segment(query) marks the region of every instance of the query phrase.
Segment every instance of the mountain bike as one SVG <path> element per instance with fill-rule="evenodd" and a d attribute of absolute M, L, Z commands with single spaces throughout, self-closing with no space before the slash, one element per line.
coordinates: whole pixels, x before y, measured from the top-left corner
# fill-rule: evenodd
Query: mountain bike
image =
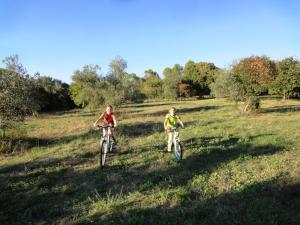
<path fill-rule="evenodd" d="M 173 132 L 173 136 L 172 147 L 175 157 L 175 158 L 177 161 L 182 160 L 183 156 L 183 148 L 180 142 L 179 136 L 178 135 L 178 131 L 180 127 L 176 127 L 174 128 L 170 128 L 170 132 Z"/>
<path fill-rule="evenodd" d="M 113 143 L 111 135 L 108 134 L 108 128 L 113 128 L 113 126 L 111 125 L 98 125 L 97 128 L 101 131 L 103 130 L 101 129 L 106 129 L 106 134 L 105 136 L 101 135 L 100 145 L 99 150 L 99 160 L 100 168 L 104 166 L 106 161 L 107 153 L 108 153 L 113 151 Z"/>

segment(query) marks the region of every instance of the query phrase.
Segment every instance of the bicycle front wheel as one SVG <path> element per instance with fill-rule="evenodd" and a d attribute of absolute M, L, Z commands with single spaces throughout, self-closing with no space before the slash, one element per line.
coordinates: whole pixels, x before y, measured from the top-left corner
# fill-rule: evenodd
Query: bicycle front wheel
<path fill-rule="evenodd" d="M 173 146 L 175 158 L 177 161 L 181 160 L 183 156 L 183 152 L 182 145 L 178 142 L 176 141 Z"/>
<path fill-rule="evenodd" d="M 100 153 L 100 167 L 103 167 L 105 165 L 106 157 L 108 150 L 108 145 L 106 141 L 103 141 L 101 146 Z"/>

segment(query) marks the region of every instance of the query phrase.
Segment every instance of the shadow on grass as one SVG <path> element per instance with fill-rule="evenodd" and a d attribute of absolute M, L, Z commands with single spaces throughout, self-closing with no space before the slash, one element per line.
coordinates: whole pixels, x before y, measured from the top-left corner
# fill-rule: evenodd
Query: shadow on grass
<path fill-rule="evenodd" d="M 187 148 L 203 148 L 215 146 L 220 148 L 220 147 L 224 148 L 229 147 L 235 145 L 240 142 L 246 142 L 241 137 L 237 137 L 231 136 L 227 138 L 221 137 L 223 136 L 219 136 L 217 137 L 211 137 L 191 138 L 184 140 L 183 145 Z M 259 137 L 271 136 L 274 134 L 259 134 L 261 135 L 257 135 L 247 136 L 247 142 L 250 142 Z"/>
<path fill-rule="evenodd" d="M 141 165 L 136 166 L 135 164 L 125 166 L 123 171 L 118 171 L 121 173 L 119 179 L 108 184 L 108 186 L 113 187 L 112 194 L 118 194 L 122 188 L 124 194 L 126 194 L 138 190 L 142 192 L 146 192 L 153 188 L 157 187 L 164 188 L 164 182 L 166 178 L 173 180 L 171 188 L 175 188 L 186 184 L 196 175 L 210 173 L 224 163 L 228 163 L 239 158 L 249 158 L 265 155 L 271 155 L 284 150 L 284 147 L 271 145 L 255 145 L 242 143 L 238 143 L 238 138 L 232 138 L 232 139 L 225 141 L 214 142 L 213 146 L 209 141 L 202 141 L 208 143 L 204 151 L 191 155 L 185 158 L 174 167 L 169 167 L 167 166 L 163 167 L 155 166 L 156 161 L 164 157 L 175 160 L 173 154 L 162 153 L 161 149 L 162 145 L 158 145 L 152 146 L 152 150 L 149 146 L 143 146 L 138 150 L 130 153 L 126 152 L 126 157 L 130 157 L 130 154 L 139 154 L 140 158 L 142 155 L 148 155 L 148 160 Z M 114 168 L 114 166 L 110 166 L 110 170 Z M 127 170 L 128 167 L 132 167 L 132 169 Z M 145 183 L 149 184 L 145 188 Z M 227 144 L 227 148 L 223 146 Z"/>
<path fill-rule="evenodd" d="M 154 103 L 148 104 L 146 103 L 138 105 L 140 104 L 138 104 L 131 106 L 124 106 L 121 108 L 140 108 L 153 107 L 162 106 L 176 104 L 175 102 L 168 102 L 166 103 Z"/>
<path fill-rule="evenodd" d="M 178 108 L 177 110 L 177 114 L 180 116 L 182 116 L 182 114 L 189 113 L 205 111 L 215 110 L 225 107 L 223 106 L 196 106 L 198 107 L 182 108 Z M 144 117 L 161 116 L 163 120 L 164 118 L 164 116 L 169 113 L 168 110 L 159 110 L 161 111 L 156 111 L 147 113 L 143 113 L 136 115 L 139 117 Z"/>
<path fill-rule="evenodd" d="M 87 185 L 86 175 L 91 173 L 81 175 L 72 168 L 85 162 L 78 157 L 67 157 L 62 159 L 40 160 L 33 162 L 24 163 L 6 167 L 0 169 L 0 178 L 1 182 L 0 187 L 1 191 L 0 198 L 0 224 L 53 224 L 58 218 L 62 219 L 67 215 L 72 213 L 75 209 L 72 208 L 73 205 L 83 200 L 83 195 L 80 194 L 81 190 Z"/>
<path fill-rule="evenodd" d="M 100 137 L 100 133 L 91 129 L 84 134 L 66 136 L 54 138 L 36 138 L 28 137 L 20 138 L 16 140 L 12 140 L 12 143 L 17 143 L 19 146 L 13 146 L 12 149 L 17 149 L 28 150 L 34 147 L 50 147 L 56 145 L 67 144 L 73 141 L 80 140 L 85 140 L 94 137 Z M 163 111 L 158 111 L 150 113 L 139 114 L 135 116 L 141 118 L 149 116 L 161 116 L 161 122 L 142 122 L 131 124 L 119 124 L 119 125 L 116 131 L 120 134 L 129 137 L 139 137 L 149 135 L 154 133 L 163 131 L 163 123 L 164 117 L 167 113 L 167 110 L 161 110 Z M 181 114 L 211 110 L 216 110 L 225 106 L 198 106 L 196 107 L 179 109 L 177 110 L 179 115 Z M 86 114 L 90 117 L 90 112 Z M 161 105 L 166 104 L 165 102 Z M 7 151 L 11 152 L 12 150 Z"/>
<path fill-rule="evenodd" d="M 147 208 L 140 208 L 137 206 L 122 204 L 112 210 L 112 214 L 102 217 L 102 214 L 96 214 L 92 216 L 93 223 L 114 224 L 118 223 L 127 224 L 297 224 L 300 216 L 297 212 L 300 205 L 300 183 L 290 185 L 285 183 L 276 184 L 277 181 L 270 181 L 251 185 L 239 192 L 227 193 L 210 197 L 206 197 L 201 188 L 190 191 L 184 194 L 179 194 L 180 198 L 179 203 L 174 206 L 171 198 L 168 204 Z M 122 188 L 124 196 L 125 195 L 136 190 L 146 194 L 151 190 L 171 190 L 178 187 L 184 187 L 195 176 L 211 173 L 222 164 L 227 163 L 238 158 L 247 158 L 274 154 L 283 150 L 283 147 L 270 145 L 254 145 L 242 143 L 238 143 L 239 138 L 232 138 L 226 141 L 215 142 L 216 145 L 211 146 L 210 141 L 206 141 L 208 150 L 200 154 L 194 154 L 185 159 L 176 166 L 165 169 L 158 169 L 150 171 L 144 166 L 124 175 L 125 180 L 117 182 L 120 187 L 115 189 L 117 194 Z M 228 146 L 225 149 L 221 146 Z M 166 183 L 166 179 L 171 181 Z M 127 207 L 129 210 L 124 211 Z M 130 183 L 125 181 L 130 180 Z"/>
<path fill-rule="evenodd" d="M 93 220 L 105 224 L 113 224 L 120 223 L 129 225 L 138 224 L 153 224 L 164 225 L 168 224 L 172 225 L 205 224 L 225 225 L 232 224 L 258 225 L 271 224 L 284 224 L 295 225 L 299 224 L 300 219 L 300 215 L 298 210 L 300 206 L 300 183 L 295 183 L 287 184 L 283 186 L 280 180 L 275 179 L 268 181 L 250 185 L 246 188 L 238 192 L 227 193 L 207 198 L 202 198 L 203 194 L 197 192 L 191 191 L 181 196 L 181 203 L 174 206 L 166 204 L 155 207 L 143 208 L 132 207 L 128 210 L 120 210 L 108 215 L 105 219 L 99 220 L 99 215 L 94 215 Z M 118 207 L 123 209 L 131 207 L 125 204 Z"/>
<path fill-rule="evenodd" d="M 76 109 L 78 110 L 65 110 L 61 111 L 45 112 L 41 113 L 40 116 L 41 118 L 49 116 L 56 116 L 60 118 L 62 118 L 69 117 L 67 118 L 74 117 L 87 117 L 98 116 L 98 112 L 96 111 L 85 111 L 81 109 Z"/>
<path fill-rule="evenodd" d="M 193 176 L 197 174 L 209 173 L 224 163 L 228 163 L 239 158 L 241 159 L 249 157 L 256 157 L 262 155 L 271 155 L 284 150 L 284 146 L 264 145 L 255 145 L 248 143 L 239 143 L 239 138 L 233 137 L 227 140 L 219 140 L 218 138 L 212 142 L 211 141 L 212 139 L 203 138 L 201 141 L 202 145 L 202 150 L 195 154 L 189 156 L 180 162 L 178 166 L 163 171 L 163 173 L 156 171 L 152 172 L 147 175 L 149 177 L 156 177 L 159 173 L 159 177 L 162 173 L 162 177 L 172 177 L 172 182 L 175 186 L 179 186 L 188 182 Z M 158 185 L 158 183 L 154 182 L 153 185 Z M 186 146 L 184 149 L 188 149 Z"/>
<path fill-rule="evenodd" d="M 197 112 L 204 111 L 217 110 L 226 106 L 197 106 L 199 107 L 187 108 L 181 108 L 177 109 L 177 112 L 178 114 L 183 113 L 188 113 Z"/>
<path fill-rule="evenodd" d="M 48 147 L 68 144 L 74 141 L 84 141 L 93 138 L 100 138 L 102 134 L 102 130 L 95 130 L 92 128 L 84 133 L 76 135 L 65 136 L 61 137 L 53 138 L 35 138 L 29 137 L 19 138 L 15 140 L 11 140 L 12 142 L 17 144 L 24 149 L 23 151 L 29 150 L 35 147 Z M 156 133 L 160 133 L 164 131 L 163 124 L 163 119 L 162 122 L 141 122 L 129 124 L 119 124 L 115 131 L 116 132 L 116 136 L 121 135 L 129 138 L 136 137 L 142 137 L 150 135 Z M 188 122 L 184 125 L 189 126 L 193 124 L 193 122 Z"/>
<path fill-rule="evenodd" d="M 163 123 L 161 122 L 138 122 L 140 123 L 125 124 L 121 124 L 118 126 L 116 131 L 118 135 L 123 135 L 129 137 L 137 137 L 149 135 L 155 133 L 159 133 L 163 131 Z"/>
<path fill-rule="evenodd" d="M 67 144 L 73 141 L 80 140 L 86 140 L 91 138 L 98 137 L 100 138 L 101 134 L 98 130 L 90 129 L 90 130 L 84 133 L 76 135 L 65 136 L 61 137 L 49 138 L 42 138 L 28 137 L 24 137 L 13 140 L 11 140 L 15 143 L 17 143 L 22 146 L 24 150 L 29 150 L 35 147 L 48 147 L 60 145 Z"/>
<path fill-rule="evenodd" d="M 233 137 L 225 142 L 217 138 L 214 142 L 202 140 L 206 146 L 206 151 L 195 153 L 174 166 L 161 167 L 156 163 L 160 158 L 165 157 L 172 160 L 174 156 L 153 151 L 151 154 L 144 149 L 123 155 L 128 158 L 140 153 L 142 157 L 146 157 L 142 164 L 137 165 L 133 162 L 124 161 L 114 165 L 109 165 L 100 171 L 97 167 L 90 169 L 79 169 L 87 163 L 93 163 L 95 155 L 91 154 L 84 157 L 78 156 L 31 162 L 0 168 L 0 224 L 126 224 L 197 224 L 201 223 L 206 224 L 273 224 L 281 221 L 274 217 L 266 217 L 260 222 L 260 216 L 283 212 L 290 216 L 294 214 L 296 201 L 290 202 L 287 209 L 282 208 L 281 201 L 276 198 L 283 193 L 279 192 L 274 194 L 267 191 L 265 196 L 257 185 L 242 193 L 231 193 L 227 196 L 217 196 L 211 199 L 203 199 L 201 191 L 194 191 L 181 195 L 182 201 L 175 206 L 163 205 L 145 209 L 126 205 L 113 207 L 110 213 L 102 213 L 91 216 L 86 214 L 92 203 L 91 199 L 98 195 L 97 199 L 106 199 L 108 195 L 113 199 L 121 193 L 125 196 L 137 190 L 145 195 L 159 189 L 171 189 L 184 186 L 195 176 L 202 174 L 210 174 L 215 169 L 222 165 L 238 158 L 272 154 L 283 150 L 281 146 L 263 145 L 257 146 L 239 143 L 237 138 Z M 300 186 L 291 187 L 286 195 L 293 192 Z M 267 197 L 263 202 L 255 199 Z M 166 184 L 166 178 L 172 181 Z M 258 184 L 265 188 L 266 184 Z M 293 221 L 294 217 L 291 217 L 288 221 Z M 250 218 L 255 218 L 252 223 Z M 247 212 L 246 216 L 241 213 Z M 264 208 L 264 212 L 259 211 Z M 295 192 L 297 197 L 299 193 Z"/>
<path fill-rule="evenodd" d="M 159 133 L 164 132 L 163 118 L 161 122 L 141 122 L 129 124 L 121 124 L 117 127 L 116 131 L 117 135 L 121 135 L 129 137 L 139 137 L 148 136 L 155 133 Z M 194 124 L 194 122 L 187 122 L 186 121 L 185 126 L 188 127 Z"/>
<path fill-rule="evenodd" d="M 280 113 L 295 112 L 299 112 L 300 110 L 300 105 L 289 105 L 285 106 L 279 106 L 273 107 L 262 109 L 262 113 Z"/>

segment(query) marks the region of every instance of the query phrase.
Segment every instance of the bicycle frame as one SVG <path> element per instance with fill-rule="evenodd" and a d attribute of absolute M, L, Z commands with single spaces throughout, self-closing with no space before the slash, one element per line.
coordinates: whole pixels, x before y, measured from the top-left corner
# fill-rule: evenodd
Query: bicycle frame
<path fill-rule="evenodd" d="M 100 167 L 104 166 L 106 159 L 106 154 L 112 150 L 112 144 L 110 138 L 111 135 L 108 134 L 108 130 L 107 132 L 106 130 L 105 135 L 104 137 L 102 133 L 100 144 L 100 150 L 99 154 L 100 158 Z M 112 127 L 111 125 L 98 125 L 100 126 L 96 126 L 101 130 L 101 128 L 106 129 L 110 128 L 109 127 L 113 128 Z"/>
<path fill-rule="evenodd" d="M 174 127 L 176 128 L 171 128 L 171 131 L 169 132 L 173 132 L 173 148 L 176 160 L 181 160 L 183 155 L 182 145 L 181 147 L 179 136 L 175 135 L 175 132 L 177 132 L 179 128 L 180 127 Z"/>

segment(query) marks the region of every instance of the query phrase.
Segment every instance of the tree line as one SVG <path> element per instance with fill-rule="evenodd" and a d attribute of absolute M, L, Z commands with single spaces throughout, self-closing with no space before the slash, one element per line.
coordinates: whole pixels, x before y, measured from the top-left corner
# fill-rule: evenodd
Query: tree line
<path fill-rule="evenodd" d="M 300 98 L 300 62 L 296 58 L 290 57 L 279 61 L 275 61 L 266 56 L 252 56 L 241 59 L 235 62 L 227 69 L 218 68 L 213 62 L 195 62 L 190 60 L 183 66 L 176 64 L 163 70 L 162 78 L 156 71 L 149 69 L 145 70 L 142 78 L 134 73 L 127 73 L 127 61 L 118 55 L 109 63 L 109 73 L 102 75 L 100 65 L 86 65 L 74 72 L 72 76 L 72 81 L 70 85 L 49 76 L 43 76 L 38 73 L 31 76 L 27 72 L 26 68 L 20 63 L 18 55 L 7 56 L 3 61 L 5 68 L 0 69 L 0 86 L 1 90 L 0 97 L 0 126 L 5 136 L 5 129 L 13 127 L 16 122 L 23 120 L 26 115 L 30 115 L 35 112 L 65 110 L 77 107 L 93 109 L 105 104 L 118 105 L 135 102 L 142 102 L 146 99 L 175 99 L 192 97 L 196 96 L 200 99 L 204 96 L 219 97 L 226 97 L 238 102 L 245 102 L 244 111 L 255 109 L 259 108 L 259 95 L 279 95 L 285 98 Z"/>
<path fill-rule="evenodd" d="M 38 72 L 32 76 L 28 73 L 25 67 L 20 63 L 18 55 L 11 55 L 2 60 L 6 68 L 0 68 L 0 128 L 2 131 L 2 136 L 4 138 L 6 129 L 12 128 L 27 116 L 36 113 L 70 109 L 76 106 L 70 96 L 69 85 L 49 76 L 41 76 Z"/>
<path fill-rule="evenodd" d="M 110 72 L 104 77 L 99 71 L 100 67 L 96 65 L 83 66 L 82 70 L 77 70 L 72 77 L 72 83 L 70 88 L 72 98 L 77 105 L 83 107 L 96 107 L 106 103 L 117 105 L 129 102 L 141 102 L 146 99 L 176 99 L 197 96 L 199 99 L 206 95 L 213 97 L 228 97 L 235 101 L 248 101 L 262 95 L 280 95 L 284 98 L 296 98 L 300 97 L 300 62 L 296 59 L 292 57 L 284 59 L 280 61 L 274 61 L 266 56 L 251 56 L 240 60 L 232 64 L 230 68 L 226 69 L 217 68 L 214 63 L 189 61 L 183 66 L 176 64 L 171 67 L 166 67 L 161 78 L 157 72 L 151 69 L 145 70 L 143 78 L 133 73 L 126 73 L 127 63 L 122 57 L 117 57 L 110 62 Z"/>

